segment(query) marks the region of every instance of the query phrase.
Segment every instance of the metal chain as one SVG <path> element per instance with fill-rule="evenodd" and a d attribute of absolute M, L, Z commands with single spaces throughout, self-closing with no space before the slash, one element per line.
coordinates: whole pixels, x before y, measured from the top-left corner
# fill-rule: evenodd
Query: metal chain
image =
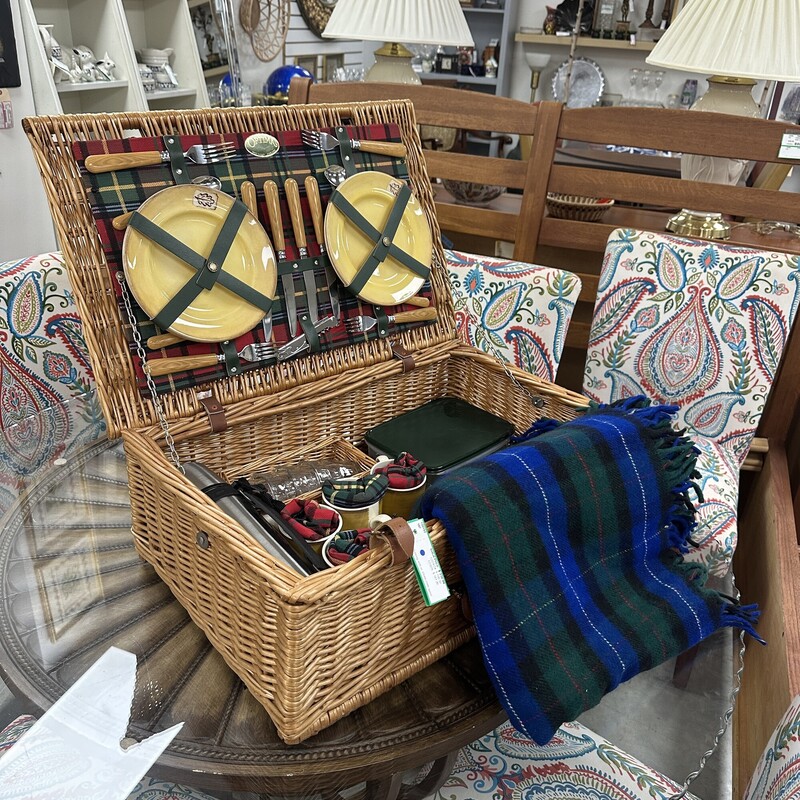
<path fill-rule="evenodd" d="M 170 458 L 178 470 L 183 474 L 184 470 L 181 464 L 174 441 L 169 429 L 169 425 L 154 381 L 150 373 L 147 359 L 137 321 L 134 315 L 127 285 L 122 273 L 118 272 L 116 276 L 121 288 L 121 294 L 128 319 L 131 326 L 132 334 L 138 357 L 139 357 L 158 420 L 163 432 Z"/>
<path fill-rule="evenodd" d="M 669 796 L 667 800 L 682 800 L 686 797 L 690 785 L 701 773 L 709 759 L 713 756 L 729 726 L 735 709 L 737 697 L 741 689 L 741 685 L 744 668 L 744 657 L 746 648 L 745 639 L 745 631 L 741 630 L 739 635 L 740 645 L 738 651 L 739 663 L 738 668 L 734 676 L 734 683 L 728 701 L 729 705 L 720 718 L 720 725 L 714 736 L 711 747 L 701 755 L 697 769 L 687 775 L 678 793 Z M 733 580 L 733 586 L 736 602 L 740 601 L 740 594 Z"/>

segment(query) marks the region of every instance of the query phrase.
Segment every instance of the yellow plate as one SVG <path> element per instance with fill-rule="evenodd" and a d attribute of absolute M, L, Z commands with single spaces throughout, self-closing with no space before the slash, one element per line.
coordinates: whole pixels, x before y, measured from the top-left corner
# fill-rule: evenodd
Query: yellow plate
<path fill-rule="evenodd" d="M 334 206 L 330 202 L 326 210 L 324 233 L 326 248 L 335 271 L 346 286 L 353 280 L 374 247 L 374 243 Z M 402 182 L 392 176 L 374 171 L 366 171 L 347 178 L 337 189 L 376 229 L 383 230 Z M 358 295 L 364 301 L 377 305 L 394 305 L 402 303 L 420 290 L 425 280 L 389 255 L 374 272 Z M 427 219 L 417 200 L 412 193 L 392 242 L 402 250 L 427 267 L 432 264 L 432 239 Z"/>
<path fill-rule="evenodd" d="M 145 201 L 139 209 L 140 213 L 200 255 L 207 259 L 234 199 L 215 189 L 193 185 L 180 185 L 161 190 Z M 151 317 L 156 316 L 185 283 L 198 272 L 129 226 L 122 245 L 123 266 L 130 290 L 141 307 Z M 236 338 L 259 324 L 265 313 L 217 282 L 210 290 L 202 290 L 168 330 L 190 341 L 217 342 Z M 269 237 L 261 223 L 247 211 L 222 267 L 227 272 L 268 297 L 274 298 L 277 283 L 277 270 L 275 256 Z"/>

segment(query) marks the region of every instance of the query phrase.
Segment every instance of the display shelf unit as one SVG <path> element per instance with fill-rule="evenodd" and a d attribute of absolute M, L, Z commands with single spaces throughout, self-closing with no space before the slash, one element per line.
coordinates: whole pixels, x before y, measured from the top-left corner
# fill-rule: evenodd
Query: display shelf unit
<path fill-rule="evenodd" d="M 173 108 L 188 108 L 205 107 L 209 105 L 202 68 L 197 50 L 195 34 L 188 6 L 185 0 L 122 0 L 133 46 L 136 51 L 146 48 L 164 49 L 171 48 L 174 52 L 170 62 L 180 84 L 177 88 L 144 94 L 149 107 L 165 108 L 164 100 L 174 101 Z"/>
<path fill-rule="evenodd" d="M 499 53 L 497 78 L 478 77 L 453 73 L 420 73 L 423 82 L 446 81 L 454 82 L 458 86 L 505 96 L 509 95 L 510 89 L 512 46 L 518 11 L 518 0 L 505 0 L 504 8 L 493 8 L 463 7 L 464 14 L 473 36 L 475 47 L 479 57 L 492 39 L 497 39 L 499 44 Z"/>
<path fill-rule="evenodd" d="M 20 0 L 20 13 L 31 79 L 36 114 L 86 113 L 143 111 L 149 108 L 190 108 L 208 106 L 208 100 L 191 22 L 185 0 Z M 98 59 L 106 55 L 116 63 L 115 81 L 78 83 L 56 82 L 39 30 L 39 25 L 53 25 L 52 34 L 66 56 L 77 45 L 87 45 Z M 148 94 L 144 91 L 137 65 L 135 49 L 144 47 L 164 49 L 170 46 L 175 52 L 174 68 L 181 84 L 178 90 Z"/>
<path fill-rule="evenodd" d="M 654 48 L 655 42 L 638 40 L 633 44 L 626 40 L 602 39 L 582 36 L 577 38 L 577 48 L 590 49 L 606 49 L 625 50 L 633 52 L 649 52 Z M 571 36 L 562 36 L 517 32 L 514 38 L 516 42 L 569 47 L 571 43 Z"/>

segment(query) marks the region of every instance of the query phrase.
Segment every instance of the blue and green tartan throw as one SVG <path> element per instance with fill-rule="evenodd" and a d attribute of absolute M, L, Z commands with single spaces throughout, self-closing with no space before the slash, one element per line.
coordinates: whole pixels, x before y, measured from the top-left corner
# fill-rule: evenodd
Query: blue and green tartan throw
<path fill-rule="evenodd" d="M 472 607 L 487 669 L 499 698 L 514 726 L 539 744 L 547 743 L 560 725 L 575 718 L 624 681 L 671 658 L 726 625 L 743 628 L 755 636 L 756 606 L 741 606 L 705 585 L 705 569 L 683 560 L 694 524 L 694 508 L 690 500 L 697 454 L 691 442 L 672 427 L 675 406 L 653 406 L 639 396 L 609 406 L 593 407 L 583 416 L 562 425 L 550 419 L 536 424 L 512 446 L 441 477 L 421 500 L 422 517 L 441 519 L 455 550 Z"/>

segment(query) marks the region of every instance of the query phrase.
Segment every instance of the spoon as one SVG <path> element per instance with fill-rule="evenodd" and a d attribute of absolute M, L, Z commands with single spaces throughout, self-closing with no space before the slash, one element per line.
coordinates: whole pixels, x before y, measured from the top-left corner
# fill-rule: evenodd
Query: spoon
<path fill-rule="evenodd" d="M 324 169 L 324 175 L 331 186 L 335 188 L 345 181 L 348 176 L 346 170 L 341 165 L 330 165 Z"/>
<path fill-rule="evenodd" d="M 220 190 L 222 186 L 221 180 L 215 176 L 209 175 L 197 176 L 191 180 L 192 184 Z"/>
<path fill-rule="evenodd" d="M 191 180 L 191 184 L 197 185 L 218 190 L 221 190 L 222 183 L 220 179 L 215 176 L 209 175 L 202 175 Z M 130 211 L 117 216 L 112 219 L 112 227 L 116 230 L 122 231 L 126 229 L 131 217 L 134 212 Z"/>

